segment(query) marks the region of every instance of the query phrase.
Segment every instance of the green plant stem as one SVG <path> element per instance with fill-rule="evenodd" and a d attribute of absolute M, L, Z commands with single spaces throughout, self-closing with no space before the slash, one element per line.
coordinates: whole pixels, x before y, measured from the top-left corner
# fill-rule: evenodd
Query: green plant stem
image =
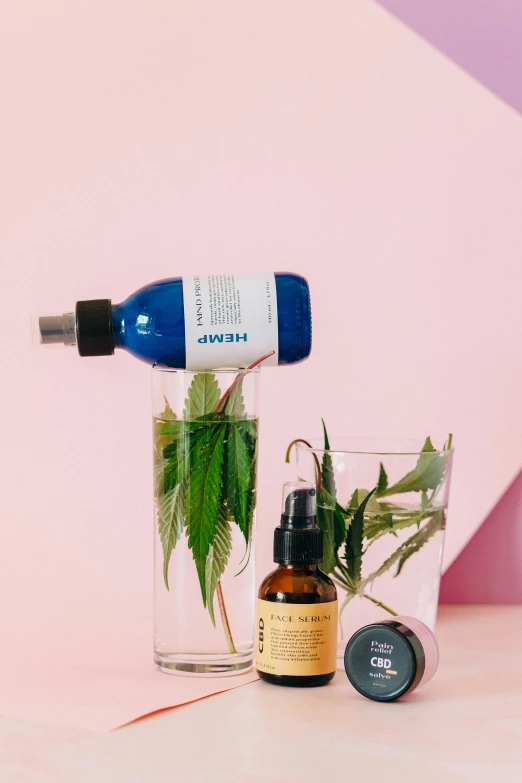
<path fill-rule="evenodd" d="M 312 456 L 315 462 L 316 470 L 316 486 L 318 491 L 321 491 L 323 487 L 322 474 L 321 466 L 318 457 L 309 441 L 300 438 L 292 441 L 289 445 L 286 453 L 285 462 L 289 464 L 291 451 L 294 446 L 299 443 L 303 444 L 311 450 Z"/>
<path fill-rule="evenodd" d="M 338 550 L 334 552 L 336 564 L 338 569 L 341 573 L 342 574 L 344 574 L 343 564 L 342 563 L 339 556 Z M 342 578 L 344 579 L 344 575 Z"/>
<path fill-rule="evenodd" d="M 377 606 L 381 608 L 389 613 L 394 616 L 399 616 L 399 614 L 382 602 L 367 593 L 363 593 L 362 596 L 363 597 L 370 601 Z"/>
<path fill-rule="evenodd" d="M 345 590 L 349 591 L 349 586 L 343 575 L 334 569 L 332 572 L 332 578 L 340 584 Z"/>
<path fill-rule="evenodd" d="M 347 586 L 336 577 L 330 573 L 330 577 L 334 583 L 335 584 L 339 587 L 345 591 L 347 591 Z"/>
<path fill-rule="evenodd" d="M 334 582 L 348 593 L 354 593 L 350 589 L 344 577 L 343 570 L 343 566 L 337 552 L 335 554 L 338 570 L 334 569 L 331 576 Z M 367 593 L 357 593 L 368 600 L 394 616 L 399 616 L 398 613 L 382 602 Z"/>
<path fill-rule="evenodd" d="M 218 581 L 216 587 L 216 592 L 218 600 L 218 603 L 223 625 L 229 653 L 233 654 L 237 654 L 232 635 L 229 623 L 220 581 Z"/>
<path fill-rule="evenodd" d="M 366 593 L 355 593 L 354 596 L 359 595 L 370 601 L 381 608 L 389 613 L 394 616 L 399 616 L 398 613 L 382 602 L 370 595 Z M 346 592 L 351 594 L 351 592 L 348 586 L 336 572 L 330 573 L 330 577 L 335 584 Z"/>
<path fill-rule="evenodd" d="M 248 371 L 253 369 L 275 353 L 273 349 L 271 352 L 261 357 L 251 364 L 243 371 L 238 374 L 233 382 L 227 390 L 223 394 L 219 400 L 215 408 L 215 412 L 219 412 L 229 396 L 238 383 L 247 375 Z"/>

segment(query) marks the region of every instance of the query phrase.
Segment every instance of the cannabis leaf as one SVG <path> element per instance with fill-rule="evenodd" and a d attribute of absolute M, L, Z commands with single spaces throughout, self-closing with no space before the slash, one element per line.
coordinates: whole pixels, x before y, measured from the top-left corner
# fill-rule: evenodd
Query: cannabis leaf
<path fill-rule="evenodd" d="M 220 399 L 220 392 L 218 383 L 216 377 L 210 373 L 198 373 L 194 376 L 189 388 L 184 410 L 183 419 L 188 420 L 192 420 L 214 411 L 216 406 Z"/>
<path fill-rule="evenodd" d="M 252 419 L 241 419 L 236 422 L 236 426 L 239 433 L 244 441 L 249 453 L 253 469 L 255 469 L 255 462 L 257 458 L 258 428 L 258 424 L 256 420 Z"/>
<path fill-rule="evenodd" d="M 229 415 L 237 419 L 244 417 L 245 411 L 244 401 L 242 391 L 242 379 L 234 387 L 228 396 L 225 403 L 224 412 Z"/>
<path fill-rule="evenodd" d="M 166 461 L 162 459 L 161 460 L 155 461 L 153 465 L 153 476 L 154 490 L 155 498 L 158 499 L 164 492 L 164 472 L 166 465 Z"/>
<path fill-rule="evenodd" d="M 322 418 L 324 437 L 324 449 L 321 466 L 322 485 L 317 494 L 317 518 L 318 526 L 323 530 L 323 560 L 321 564 L 321 570 L 328 574 L 332 572 L 336 564 L 335 527 L 335 506 L 336 490 L 332 458 L 329 452 L 330 446 L 325 422 Z M 344 521 L 343 523 L 343 540 L 344 538 Z"/>
<path fill-rule="evenodd" d="M 436 490 L 443 478 L 447 463 L 447 459 L 445 455 L 437 454 L 432 453 L 437 451 L 433 446 L 429 436 L 425 442 L 415 468 L 398 482 L 380 493 L 380 497 L 409 492 L 418 492 L 430 490 Z"/>
<path fill-rule="evenodd" d="M 388 478 L 382 462 L 380 464 L 380 469 L 378 481 L 376 491 L 376 497 L 382 496 L 385 492 L 387 488 L 388 484 Z"/>
<path fill-rule="evenodd" d="M 374 572 L 364 579 L 362 586 L 370 584 L 377 578 L 385 573 L 398 562 L 398 568 L 396 576 L 400 573 L 407 559 L 420 550 L 432 536 L 440 530 L 444 529 L 445 521 L 444 509 L 441 509 L 434 513 L 431 519 L 419 530 L 399 546 L 391 556 L 387 558 L 381 566 Z"/>
<path fill-rule="evenodd" d="M 217 584 L 225 570 L 230 556 L 232 545 L 232 536 L 230 526 L 225 508 L 220 507 L 217 525 L 212 545 L 210 547 L 207 555 L 205 567 L 205 590 L 203 598 L 204 604 L 209 612 L 211 620 L 214 626 L 216 625 L 214 611 L 214 596 Z"/>
<path fill-rule="evenodd" d="M 158 499 L 158 529 L 162 545 L 164 562 L 163 563 L 163 575 L 166 588 L 169 589 L 168 578 L 168 568 L 172 552 L 181 536 L 183 531 L 184 521 L 184 506 L 185 484 L 181 482 Z"/>
<path fill-rule="evenodd" d="M 247 567 L 250 560 L 250 556 L 252 548 L 252 544 L 254 517 L 254 513 L 256 505 L 256 472 L 255 461 L 254 460 L 250 477 L 250 490 L 247 495 L 247 514 L 246 518 L 247 526 L 247 544 L 245 554 L 243 559 L 241 562 L 244 564 L 238 575 Z M 254 450 L 253 459 L 256 460 L 256 454 Z"/>
<path fill-rule="evenodd" d="M 239 527 L 248 545 L 250 532 L 249 517 L 249 496 L 253 489 L 251 485 L 251 479 L 253 471 L 253 458 L 236 424 L 230 424 L 227 429 L 225 465 L 226 480 L 225 485 L 225 497 L 234 520 Z"/>
<path fill-rule="evenodd" d="M 367 505 L 375 491 L 375 489 L 368 493 L 357 509 L 348 528 L 345 546 L 344 559 L 346 563 L 346 568 L 349 579 L 356 589 L 359 584 L 361 579 L 362 557 L 364 553 L 363 544 L 364 522 L 364 513 Z"/>
<path fill-rule="evenodd" d="M 201 452 L 190 475 L 187 500 L 188 504 L 187 523 L 188 545 L 192 552 L 199 578 L 204 602 L 206 598 L 205 576 L 207 555 L 214 540 L 222 498 L 224 447 L 225 435 L 225 425 L 215 425 L 210 439 Z"/>
<path fill-rule="evenodd" d="M 329 451 L 330 447 L 329 440 L 324 420 L 322 420 L 324 435 L 324 449 L 321 468 L 322 478 L 322 486 L 332 498 L 336 498 L 336 490 L 334 474 L 332 457 Z"/>
<path fill-rule="evenodd" d="M 165 407 L 162 416 L 163 419 L 168 420 L 173 420 L 177 418 L 177 417 L 170 404 L 166 396 L 164 396 L 165 403 Z"/>
<path fill-rule="evenodd" d="M 248 533 L 246 554 L 247 558 L 245 566 L 248 565 L 252 540 L 253 520 L 256 505 L 257 445 L 258 441 L 257 432 L 257 420 L 242 419 L 236 423 L 237 431 L 239 432 L 247 447 L 250 459 L 249 486 L 247 497 L 246 528 Z"/>
<path fill-rule="evenodd" d="M 179 422 L 184 425 L 177 438 L 164 448 L 163 456 L 167 461 L 164 470 L 164 491 L 168 491 L 186 478 L 197 462 L 203 450 L 216 431 L 216 428 L 223 425 L 215 424 L 188 422 Z"/>
<path fill-rule="evenodd" d="M 394 536 L 398 536 L 394 528 L 394 522 L 393 515 L 389 512 L 382 515 L 382 521 L 388 531 L 389 530 Z M 365 533 L 367 529 L 365 526 Z"/>
<path fill-rule="evenodd" d="M 362 592 L 362 579 L 361 581 L 364 531 L 364 514 L 366 506 L 370 502 L 375 491 L 375 489 L 366 495 L 356 510 L 347 531 L 344 556 L 345 564 L 338 560 L 338 565 L 341 569 L 341 575 L 342 583 L 347 592 L 344 600 L 340 608 L 340 616 L 343 613 L 348 603 L 356 595 Z"/>
<path fill-rule="evenodd" d="M 348 506 L 348 510 L 355 512 L 366 497 L 367 499 L 367 512 L 374 512 L 378 513 L 382 510 L 380 505 L 378 502 L 373 496 L 376 490 L 375 489 L 370 492 L 368 489 L 361 488 L 355 490 L 353 493 Z M 367 498 L 369 494 L 370 498 Z"/>
<path fill-rule="evenodd" d="M 197 373 L 193 378 L 188 391 L 182 420 L 168 421 L 162 428 L 162 434 L 171 434 L 171 441 L 163 450 L 163 456 L 167 463 L 164 469 L 164 491 L 166 492 L 173 488 L 187 477 L 198 461 L 205 447 L 216 433 L 220 425 L 213 412 L 220 397 L 220 391 L 215 375 L 207 373 Z"/>
<path fill-rule="evenodd" d="M 430 521 L 410 539 L 410 543 L 399 559 L 397 570 L 395 576 L 400 574 L 406 561 L 414 554 L 420 550 L 434 534 L 445 528 L 445 513 L 442 508 L 435 513 Z"/>
<path fill-rule="evenodd" d="M 344 542 L 346 535 L 346 521 L 350 516 L 330 494 L 322 487 L 317 489 L 317 522 L 323 533 L 323 561 L 320 565 L 320 569 L 327 574 L 332 572 L 336 564 L 337 560 L 336 554 L 339 548 Z"/>
<path fill-rule="evenodd" d="M 407 511 L 404 509 L 399 509 L 397 513 L 387 512 L 380 515 L 374 515 L 365 521 L 365 537 L 371 544 L 389 532 L 396 535 L 398 531 L 415 525 L 419 528 L 422 522 L 431 516 L 434 511 Z"/>
<path fill-rule="evenodd" d="M 323 560 L 320 565 L 320 569 L 327 574 L 331 573 L 335 566 L 335 553 L 333 537 L 333 527 L 334 511 L 326 506 L 325 494 L 323 490 L 317 490 L 317 523 L 319 527 L 323 532 Z"/>

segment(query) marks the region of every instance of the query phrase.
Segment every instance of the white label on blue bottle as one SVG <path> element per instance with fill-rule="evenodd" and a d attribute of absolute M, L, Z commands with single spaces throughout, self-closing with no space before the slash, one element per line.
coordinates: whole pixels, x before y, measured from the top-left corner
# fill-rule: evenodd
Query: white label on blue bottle
<path fill-rule="evenodd" d="M 251 275 L 215 275 L 182 277 L 183 289 L 186 356 L 186 368 L 192 370 L 231 367 L 245 367 L 274 350 L 273 355 L 263 362 L 264 366 L 278 364 L 278 322 L 275 274 L 268 273 Z"/>

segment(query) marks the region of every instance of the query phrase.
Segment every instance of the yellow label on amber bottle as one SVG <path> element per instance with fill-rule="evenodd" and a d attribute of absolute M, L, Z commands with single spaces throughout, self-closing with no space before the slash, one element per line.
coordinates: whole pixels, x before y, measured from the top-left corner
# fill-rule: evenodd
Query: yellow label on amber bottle
<path fill-rule="evenodd" d="M 308 676 L 332 673 L 336 670 L 338 601 L 325 603 L 295 604 L 281 603 L 258 599 L 257 604 L 256 649 L 256 666 L 259 671 L 269 674 L 291 676 Z"/>

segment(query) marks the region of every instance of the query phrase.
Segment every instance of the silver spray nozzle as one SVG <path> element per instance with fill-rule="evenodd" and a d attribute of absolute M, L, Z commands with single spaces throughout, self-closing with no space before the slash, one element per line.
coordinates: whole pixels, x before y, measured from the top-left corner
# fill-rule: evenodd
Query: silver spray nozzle
<path fill-rule="evenodd" d="M 76 321 L 74 313 L 66 313 L 62 315 L 48 316 L 40 316 L 38 320 L 40 343 L 45 345 L 52 344 L 61 344 L 71 346 L 76 345 Z"/>

